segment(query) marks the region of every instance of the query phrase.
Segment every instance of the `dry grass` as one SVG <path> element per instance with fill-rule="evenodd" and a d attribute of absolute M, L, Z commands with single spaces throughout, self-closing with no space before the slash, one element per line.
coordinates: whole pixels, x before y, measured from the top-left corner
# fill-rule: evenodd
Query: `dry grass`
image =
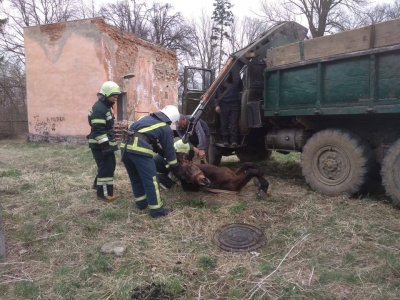
<path fill-rule="evenodd" d="M 7 259 L 0 262 L 0 299 L 7 299 L 400 299 L 400 247 L 399 210 L 393 208 L 381 193 L 362 199 L 350 199 L 346 197 L 326 197 L 315 193 L 307 187 L 302 177 L 298 155 L 283 156 L 275 154 L 272 159 L 259 165 L 265 170 L 271 185 L 267 199 L 256 197 L 256 188 L 250 183 L 237 195 L 219 195 L 204 193 L 183 193 L 179 187 L 162 192 L 167 207 L 174 207 L 174 213 L 166 218 L 152 219 L 144 212 L 139 212 L 133 207 L 129 181 L 125 170 L 119 162 L 116 173 L 116 192 L 119 199 L 112 204 L 105 204 L 95 200 L 95 194 L 91 187 L 96 168 L 89 149 L 84 146 L 69 146 L 45 144 L 30 144 L 23 141 L 0 141 L 0 188 L 7 243 Z M 221 250 L 211 242 L 215 230 L 234 221 L 253 225 L 263 230 L 267 238 L 265 246 L 251 253 L 232 253 Z M 100 254 L 101 245 L 114 240 L 128 247 L 124 257 Z M 234 160 L 225 160 L 223 164 L 234 167 L 239 163 Z"/>

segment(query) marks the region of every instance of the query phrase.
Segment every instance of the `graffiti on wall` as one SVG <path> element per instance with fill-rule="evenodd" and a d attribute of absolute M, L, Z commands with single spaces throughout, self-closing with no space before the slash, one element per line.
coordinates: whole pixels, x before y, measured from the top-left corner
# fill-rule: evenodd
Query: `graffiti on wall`
<path fill-rule="evenodd" d="M 32 124 L 35 132 L 39 134 L 48 135 L 52 132 L 55 132 L 58 124 L 61 122 L 65 122 L 65 117 L 59 116 L 54 117 L 50 117 L 40 118 L 38 115 L 33 117 L 34 119 L 34 124 Z"/>

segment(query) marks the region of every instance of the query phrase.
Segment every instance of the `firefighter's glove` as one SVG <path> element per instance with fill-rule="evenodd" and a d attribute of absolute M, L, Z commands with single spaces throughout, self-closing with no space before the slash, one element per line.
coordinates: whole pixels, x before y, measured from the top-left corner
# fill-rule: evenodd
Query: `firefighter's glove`
<path fill-rule="evenodd" d="M 153 145 L 152 143 L 153 151 L 156 153 L 163 157 L 164 157 L 164 153 L 165 154 L 163 149 L 161 148 L 159 144 L 155 143 Z"/>
<path fill-rule="evenodd" d="M 170 168 L 171 171 L 174 176 L 178 179 L 182 179 L 182 177 L 181 173 L 179 169 L 179 165 L 177 164 L 173 165 L 171 165 Z"/>
<path fill-rule="evenodd" d="M 114 150 L 110 147 L 109 142 L 104 142 L 100 144 L 100 147 L 102 151 L 103 156 L 108 156 L 113 154 Z"/>

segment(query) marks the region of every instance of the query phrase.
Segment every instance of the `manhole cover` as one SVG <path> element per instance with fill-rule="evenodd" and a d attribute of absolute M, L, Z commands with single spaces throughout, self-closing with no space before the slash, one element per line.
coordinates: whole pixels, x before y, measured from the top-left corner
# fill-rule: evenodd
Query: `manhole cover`
<path fill-rule="evenodd" d="M 222 227 L 216 231 L 213 237 L 213 242 L 222 249 L 227 251 L 238 252 L 252 251 L 264 245 L 265 241 L 265 237 L 262 231 L 256 227 L 251 225 L 239 223 L 233 223 Z"/>

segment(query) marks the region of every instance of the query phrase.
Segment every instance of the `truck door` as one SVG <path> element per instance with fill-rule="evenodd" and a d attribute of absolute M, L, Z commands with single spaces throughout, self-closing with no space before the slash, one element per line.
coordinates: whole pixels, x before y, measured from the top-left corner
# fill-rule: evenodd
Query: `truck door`
<path fill-rule="evenodd" d="M 182 113 L 186 115 L 192 114 L 200 102 L 201 96 L 209 89 L 211 85 L 214 80 L 214 71 L 210 69 L 199 68 L 195 67 L 184 67 L 184 82 L 182 98 Z M 214 114 L 203 114 L 202 119 L 208 123 L 212 123 L 214 119 Z"/>

